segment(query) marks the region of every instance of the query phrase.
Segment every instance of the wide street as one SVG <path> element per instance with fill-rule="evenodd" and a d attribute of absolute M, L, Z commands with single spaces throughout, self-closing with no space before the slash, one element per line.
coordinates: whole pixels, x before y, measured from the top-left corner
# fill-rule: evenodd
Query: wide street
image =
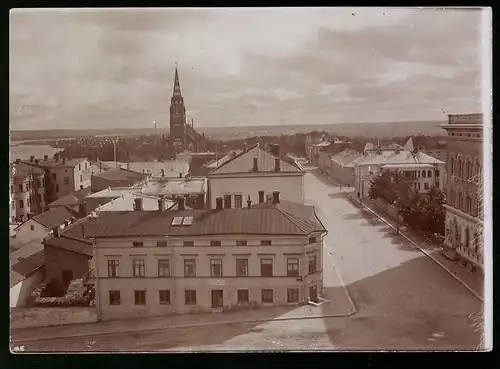
<path fill-rule="evenodd" d="M 384 224 L 347 197 L 338 187 L 325 180 L 310 169 L 304 180 L 306 202 L 316 207 L 318 215 L 328 230 L 328 234 L 324 239 L 324 281 L 327 297 L 334 305 L 344 282 L 357 308 L 357 313 L 348 317 L 322 318 L 307 320 L 275 321 L 257 325 L 238 324 L 210 327 L 175 329 L 166 329 L 160 331 L 109 336 L 73 338 L 62 340 L 47 340 L 23 343 L 21 339 L 15 345 L 24 345 L 26 351 L 105 350 L 141 351 L 156 350 L 253 350 L 360 349 L 475 349 L 479 342 L 479 333 L 472 328 L 473 321 L 467 317 L 482 310 L 482 303 L 448 274 L 419 251 L 397 236 Z M 332 307 L 325 304 L 323 308 L 327 314 Z M 342 304 L 348 300 L 342 296 Z"/>

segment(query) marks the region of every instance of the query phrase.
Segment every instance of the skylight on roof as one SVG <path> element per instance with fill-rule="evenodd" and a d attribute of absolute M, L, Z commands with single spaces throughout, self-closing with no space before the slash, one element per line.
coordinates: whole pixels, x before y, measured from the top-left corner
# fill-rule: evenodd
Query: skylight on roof
<path fill-rule="evenodd" d="M 184 217 L 182 224 L 183 225 L 192 225 L 193 221 L 193 217 L 191 216 L 186 216 L 188 217 Z"/>
<path fill-rule="evenodd" d="M 183 221 L 183 217 L 174 217 L 172 221 L 171 225 L 182 225 Z"/>

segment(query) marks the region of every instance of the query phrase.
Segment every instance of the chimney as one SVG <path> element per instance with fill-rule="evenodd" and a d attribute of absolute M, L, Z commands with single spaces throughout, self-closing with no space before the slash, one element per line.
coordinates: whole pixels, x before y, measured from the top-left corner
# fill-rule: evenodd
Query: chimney
<path fill-rule="evenodd" d="M 15 162 L 16 164 L 20 164 L 21 163 L 21 159 L 20 158 L 16 158 Z"/>
<path fill-rule="evenodd" d="M 258 171 L 258 158 L 256 157 L 254 158 L 253 159 L 253 171 L 256 172 Z"/>
<path fill-rule="evenodd" d="M 178 199 L 178 210 L 185 210 L 185 198 L 183 196 L 179 196 Z"/>
<path fill-rule="evenodd" d="M 59 226 L 55 227 L 52 230 L 54 238 L 55 237 L 59 237 L 59 227 L 57 227 Z"/>
<path fill-rule="evenodd" d="M 142 211 L 143 209 L 143 199 L 141 198 L 135 198 L 134 201 L 134 210 L 137 211 Z"/>
<path fill-rule="evenodd" d="M 279 191 L 274 191 L 273 194 L 273 204 L 279 204 L 280 202 L 280 195 Z"/>
<path fill-rule="evenodd" d="M 280 171 L 280 158 L 275 158 L 275 171 L 278 172 Z"/>
<path fill-rule="evenodd" d="M 223 201 L 222 197 L 218 197 L 217 199 L 216 197 L 216 209 L 218 210 L 222 210 L 223 206 Z"/>
<path fill-rule="evenodd" d="M 29 221 L 32 217 L 32 214 L 30 213 L 27 214 L 27 218 Z"/>
<path fill-rule="evenodd" d="M 179 178 L 182 178 L 183 176 L 183 174 L 181 173 L 179 173 Z"/>
<path fill-rule="evenodd" d="M 158 198 L 158 209 L 159 213 L 164 213 L 165 211 L 165 202 L 164 198 L 160 198 L 159 200 Z"/>
<path fill-rule="evenodd" d="M 80 185 L 80 190 L 83 190 L 84 189 L 83 185 Z"/>
<path fill-rule="evenodd" d="M 48 161 L 48 155 L 44 155 L 44 161 Z"/>
<path fill-rule="evenodd" d="M 39 164 L 39 159 L 35 159 L 35 164 Z"/>
<path fill-rule="evenodd" d="M 30 156 L 30 162 L 34 162 L 35 158 L 35 156 Z"/>
<path fill-rule="evenodd" d="M 249 210 L 251 207 L 251 199 L 249 194 L 247 200 L 247 206 Z"/>
<path fill-rule="evenodd" d="M 264 191 L 258 191 L 259 199 L 259 204 L 265 203 L 264 202 Z"/>

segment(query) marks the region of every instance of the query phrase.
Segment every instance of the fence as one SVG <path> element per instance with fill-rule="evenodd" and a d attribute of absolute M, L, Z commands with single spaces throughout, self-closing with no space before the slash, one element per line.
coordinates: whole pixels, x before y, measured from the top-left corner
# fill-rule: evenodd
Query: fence
<path fill-rule="evenodd" d="M 88 323 L 97 322 L 97 312 L 95 308 L 88 307 L 52 308 L 38 308 L 11 308 L 11 328 L 14 329 L 30 328 L 69 324 Z"/>

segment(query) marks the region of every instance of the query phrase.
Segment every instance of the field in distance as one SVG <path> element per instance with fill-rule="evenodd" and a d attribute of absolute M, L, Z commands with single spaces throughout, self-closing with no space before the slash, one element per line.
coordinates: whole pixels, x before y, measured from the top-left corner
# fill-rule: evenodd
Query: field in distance
<path fill-rule="evenodd" d="M 252 126 L 230 127 L 195 127 L 199 133 L 203 133 L 208 137 L 222 141 L 241 139 L 256 136 L 278 136 L 282 134 L 289 135 L 300 133 L 308 133 L 314 130 L 331 132 L 341 136 L 375 138 L 384 138 L 401 137 L 409 135 L 425 135 L 434 136 L 446 134 L 438 125 L 446 123 L 445 121 L 408 121 L 404 122 L 342 123 L 328 125 L 274 126 Z M 11 130 L 11 141 L 42 140 L 48 140 L 67 139 L 92 136 L 120 136 L 154 134 L 154 128 L 120 128 L 116 129 L 86 129 L 64 130 Z M 168 129 L 157 129 L 156 134 L 168 134 Z"/>

